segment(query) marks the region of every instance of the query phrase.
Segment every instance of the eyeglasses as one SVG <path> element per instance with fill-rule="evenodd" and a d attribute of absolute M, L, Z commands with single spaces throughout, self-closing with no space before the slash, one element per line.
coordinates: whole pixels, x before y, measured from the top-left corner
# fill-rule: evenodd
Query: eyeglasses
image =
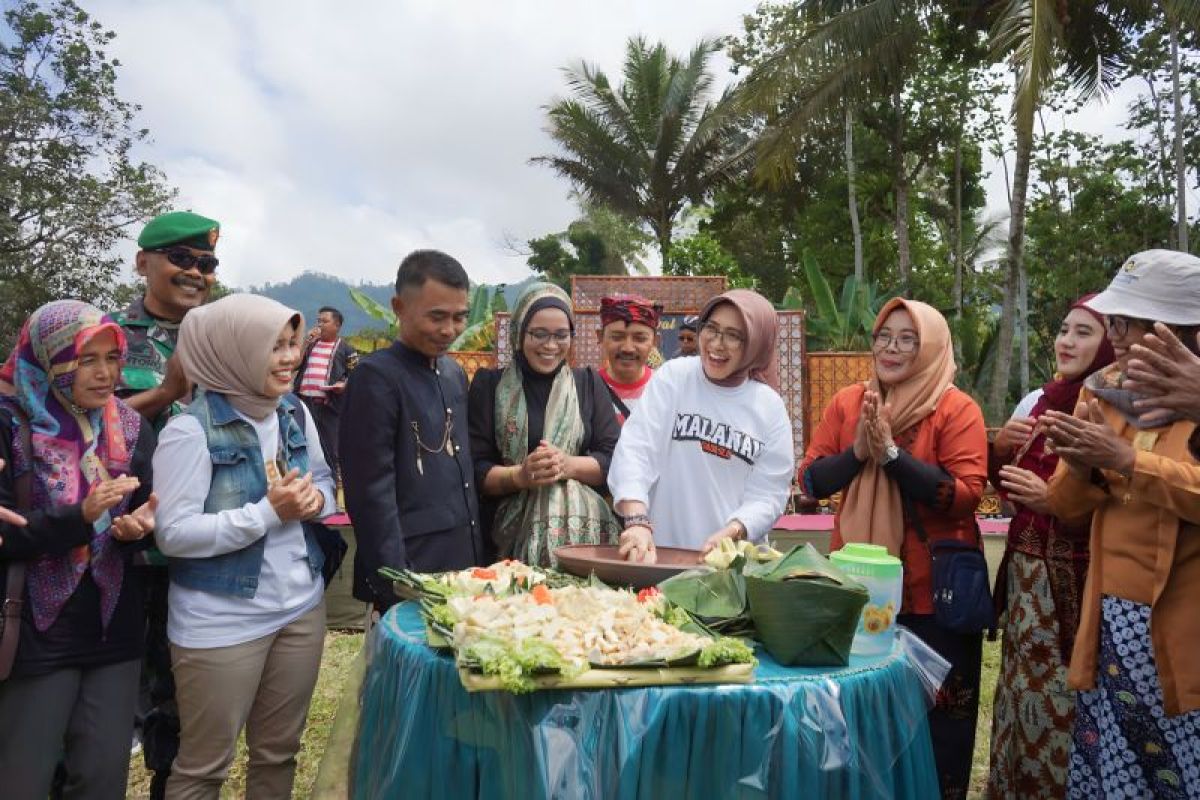
<path fill-rule="evenodd" d="M 173 265 L 181 269 L 190 269 L 194 266 L 203 274 L 212 274 L 216 269 L 219 263 L 219 259 L 211 255 L 196 255 L 185 249 L 177 248 L 150 249 L 150 252 L 161 253 Z"/>
<path fill-rule="evenodd" d="M 1136 325 L 1146 330 L 1153 329 L 1153 323 L 1148 321 L 1130 317 L 1118 315 L 1111 315 L 1106 317 L 1106 324 L 1109 331 L 1117 338 L 1123 338 L 1127 335 L 1131 325 Z"/>
<path fill-rule="evenodd" d="M 534 329 L 526 331 L 526 335 L 533 340 L 535 344 L 541 345 L 552 339 L 556 345 L 561 346 L 567 344 L 572 338 L 573 334 L 569 331 L 550 331 L 542 329 Z"/>
<path fill-rule="evenodd" d="M 720 339 L 723 344 L 731 349 L 740 349 L 745 345 L 746 339 L 745 335 L 741 332 L 735 329 L 726 329 L 722 330 L 718 325 L 712 322 L 707 322 L 700 326 L 700 333 L 710 340 Z"/>
<path fill-rule="evenodd" d="M 874 348 L 877 350 L 885 350 L 894 343 L 898 352 L 905 353 L 910 353 L 915 351 L 919 346 L 919 338 L 911 334 L 900 334 L 895 336 L 886 332 L 880 332 L 873 335 Z"/>

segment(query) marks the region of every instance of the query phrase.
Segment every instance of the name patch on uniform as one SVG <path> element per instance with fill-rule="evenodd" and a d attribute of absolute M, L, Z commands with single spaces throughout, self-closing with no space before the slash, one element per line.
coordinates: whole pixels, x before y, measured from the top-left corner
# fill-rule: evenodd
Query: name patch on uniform
<path fill-rule="evenodd" d="M 763 442 L 739 430 L 732 428 L 726 423 L 718 423 L 700 414 L 686 413 L 677 413 L 671 438 L 676 441 L 699 441 L 704 452 L 726 459 L 736 457 L 751 465 L 755 463 L 763 448 Z"/>

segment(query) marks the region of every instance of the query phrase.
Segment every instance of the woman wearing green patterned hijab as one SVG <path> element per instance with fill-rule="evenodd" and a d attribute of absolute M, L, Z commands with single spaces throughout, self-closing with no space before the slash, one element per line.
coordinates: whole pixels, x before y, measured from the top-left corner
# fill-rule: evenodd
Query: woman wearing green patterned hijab
<path fill-rule="evenodd" d="M 519 298 L 511 320 L 510 338 L 513 361 L 504 369 L 478 371 L 471 384 L 468 403 L 469 429 L 476 474 L 482 497 L 481 517 L 498 556 L 541 566 L 555 566 L 554 548 L 566 544 L 615 542 L 620 527 L 609 506 L 593 487 L 603 486 L 620 429 L 601 377 L 591 368 L 571 369 L 567 361 L 574 335 L 573 314 L 568 296 L 553 284 L 539 283 L 528 287 Z"/>

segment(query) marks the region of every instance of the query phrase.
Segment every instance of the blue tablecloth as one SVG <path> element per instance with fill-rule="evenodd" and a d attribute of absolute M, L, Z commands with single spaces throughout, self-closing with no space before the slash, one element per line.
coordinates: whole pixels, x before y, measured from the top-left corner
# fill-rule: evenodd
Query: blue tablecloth
<path fill-rule="evenodd" d="M 428 649 L 416 604 L 404 603 L 388 611 L 377 629 L 366 684 L 352 781 L 357 800 L 392 798 L 647 798 L 920 798 L 938 797 L 938 787 L 926 717 L 926 693 L 917 667 L 898 645 L 888 657 L 853 659 L 847 668 L 783 668 L 760 649 L 754 683 L 742 685 L 670 686 L 613 690 L 545 691 L 519 696 L 501 692 L 468 693 L 462 688 L 452 658 Z"/>

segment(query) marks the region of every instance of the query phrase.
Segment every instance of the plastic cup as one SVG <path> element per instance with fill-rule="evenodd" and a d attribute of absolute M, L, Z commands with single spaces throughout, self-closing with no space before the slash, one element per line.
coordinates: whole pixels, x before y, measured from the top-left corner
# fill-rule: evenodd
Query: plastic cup
<path fill-rule="evenodd" d="M 862 583 L 868 590 L 870 597 L 861 614 L 851 648 L 851 655 L 874 656 L 890 653 L 894 641 L 896 616 L 899 612 L 902 597 L 903 569 L 901 560 L 889 554 L 886 547 L 863 543 L 851 543 L 830 554 L 830 560 L 846 573 Z"/>

